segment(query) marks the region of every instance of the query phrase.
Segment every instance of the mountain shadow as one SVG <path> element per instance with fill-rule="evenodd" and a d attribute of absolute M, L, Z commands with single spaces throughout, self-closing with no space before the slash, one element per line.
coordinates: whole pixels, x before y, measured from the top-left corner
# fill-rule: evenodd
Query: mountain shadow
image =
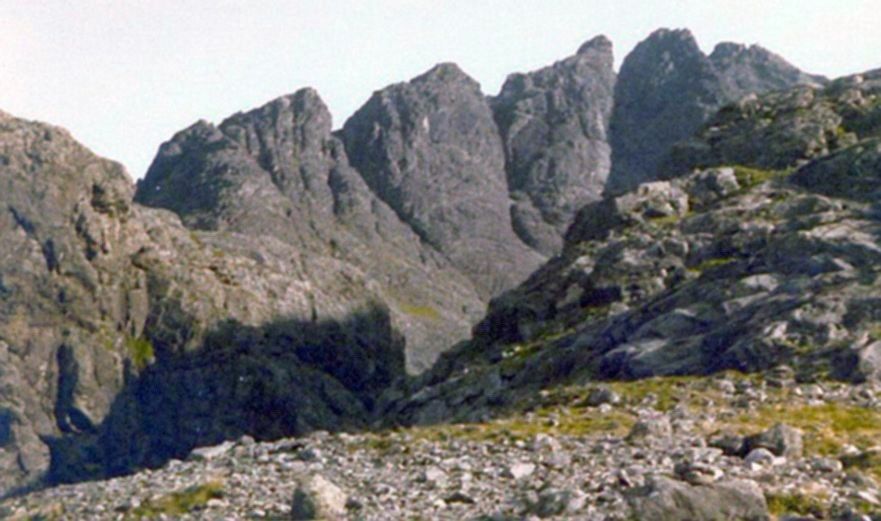
<path fill-rule="evenodd" d="M 197 350 L 176 353 L 164 339 L 155 337 L 142 345 L 142 360 L 155 357 L 155 362 L 142 368 L 128 366 L 125 386 L 117 396 L 107 417 L 99 426 L 44 440 L 51 450 L 51 464 L 44 483 L 51 485 L 123 475 L 144 467 L 157 468 L 171 459 L 183 459 L 195 447 L 215 444 L 249 435 L 260 441 L 302 435 L 315 430 L 342 431 L 359 430 L 369 427 L 378 395 L 404 374 L 404 340 L 392 327 L 387 310 L 378 306 L 353 314 L 343 321 L 313 322 L 283 318 L 255 328 L 229 320 L 208 333 Z"/>

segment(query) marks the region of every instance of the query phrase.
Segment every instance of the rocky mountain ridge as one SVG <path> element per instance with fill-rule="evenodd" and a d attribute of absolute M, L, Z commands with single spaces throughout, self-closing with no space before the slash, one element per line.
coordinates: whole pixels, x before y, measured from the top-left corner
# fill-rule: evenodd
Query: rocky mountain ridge
<path fill-rule="evenodd" d="M 881 111 L 881 76 L 877 71 L 838 80 L 823 89 L 802 88 L 745 99 L 724 109 L 693 138 L 670 152 L 672 157 L 690 157 L 702 166 L 685 175 L 674 169 L 666 180 L 642 184 L 637 190 L 584 206 L 568 231 L 563 254 L 544 265 L 521 286 L 493 300 L 485 319 L 475 328 L 474 339 L 445 354 L 433 370 L 414 383 L 414 395 L 393 405 L 403 423 L 432 423 L 441 418 L 474 419 L 540 389 L 570 382 L 711 373 L 725 370 L 768 371 L 781 364 L 796 367 L 800 381 L 832 378 L 859 382 L 877 379 L 880 343 L 878 315 L 879 219 L 877 201 L 881 172 L 877 169 L 878 127 L 872 123 Z M 682 154 L 683 149 L 709 152 Z M 734 157 L 742 164 L 728 166 Z"/>
<path fill-rule="evenodd" d="M 721 107 L 749 94 L 786 89 L 795 85 L 822 86 L 827 80 L 822 77 L 803 73 L 780 57 L 757 45 L 747 46 L 726 42 L 718 44 L 709 56 L 704 54 L 690 31 L 660 29 L 636 46 L 623 62 L 615 92 L 615 107 L 611 122 L 610 135 L 613 168 L 606 189 L 609 193 L 618 194 L 634 189 L 640 183 L 653 180 L 661 173 L 657 170 L 670 148 L 679 141 L 689 138 Z"/>
<path fill-rule="evenodd" d="M 765 372 L 790 364 L 798 379 L 874 380 L 878 376 L 877 236 L 878 73 L 831 81 L 803 74 L 762 48 L 722 44 L 707 58 L 687 32 L 658 31 L 637 48 L 616 78 L 609 41 L 601 36 L 584 44 L 576 54 L 540 71 L 510 76 L 498 97 L 485 97 L 477 83 L 453 64 L 442 64 L 416 78 L 378 91 L 337 133 L 318 94 L 307 88 L 215 125 L 200 121 L 165 142 L 136 192 L 118 164 L 95 157 L 60 129 L 3 115 L 0 124 L 1 241 L 7 248 L 0 260 L 0 439 L 0 491 L 47 477 L 50 484 L 115 475 L 185 457 L 192 448 L 250 435 L 264 441 L 321 430 L 363 430 L 371 427 L 482 420 L 521 405 L 529 396 L 567 383 L 738 370 Z M 629 160 L 636 177 L 615 182 L 616 168 Z M 642 135 L 621 146 L 621 131 L 630 125 Z M 622 194 L 619 187 L 646 179 L 655 180 Z"/>

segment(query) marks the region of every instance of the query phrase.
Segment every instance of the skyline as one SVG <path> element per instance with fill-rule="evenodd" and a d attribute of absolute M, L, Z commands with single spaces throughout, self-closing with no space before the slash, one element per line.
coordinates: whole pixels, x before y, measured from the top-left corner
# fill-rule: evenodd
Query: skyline
<path fill-rule="evenodd" d="M 610 38 L 615 46 L 616 69 L 633 46 L 659 27 L 690 28 L 705 53 L 721 41 L 763 45 L 805 71 L 835 77 L 881 67 L 881 34 L 873 30 L 876 8 L 870 1 L 854 0 L 833 5 L 818 1 L 781 1 L 770 7 L 758 1 L 697 1 L 637 2 L 562 1 L 511 5 L 493 0 L 478 3 L 452 0 L 440 4 L 419 0 L 337 1 L 330 10 L 324 2 L 167 1 L 144 2 L 96 0 L 72 2 L 0 0 L 0 67 L 7 72 L 0 81 L 0 110 L 64 127 L 98 154 L 123 163 L 133 178 L 142 176 L 161 143 L 200 118 L 216 123 L 236 112 L 248 110 L 306 86 L 315 88 L 332 112 L 336 129 L 379 88 L 414 77 L 440 62 L 454 61 L 481 84 L 484 94 L 496 95 L 507 74 L 537 69 L 573 54 L 580 44 L 601 33 Z"/>

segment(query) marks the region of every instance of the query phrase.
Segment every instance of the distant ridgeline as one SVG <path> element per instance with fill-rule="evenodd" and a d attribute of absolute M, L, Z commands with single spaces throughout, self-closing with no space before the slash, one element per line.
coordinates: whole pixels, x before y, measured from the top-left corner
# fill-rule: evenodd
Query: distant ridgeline
<path fill-rule="evenodd" d="M 763 48 L 722 43 L 707 57 L 687 31 L 659 30 L 635 48 L 615 75 L 611 43 L 602 36 L 588 41 L 574 55 L 538 71 L 510 75 L 498 96 L 489 97 L 455 64 L 442 64 L 411 80 L 378 91 L 336 132 L 319 94 L 307 88 L 213 125 L 201 120 L 163 143 L 146 176 L 135 188 L 119 164 L 94 156 L 62 129 L 0 113 L 0 458 L 0 490 L 119 474 L 184 456 L 193 448 L 248 434 L 264 440 L 316 430 L 365 429 L 385 421 L 409 423 L 475 417 L 529 387 L 552 384 L 574 375 L 635 378 L 655 374 L 705 373 L 730 368 L 761 370 L 787 360 L 808 377 L 873 378 L 881 356 L 877 207 L 881 107 L 877 73 L 829 81 L 803 73 Z"/>

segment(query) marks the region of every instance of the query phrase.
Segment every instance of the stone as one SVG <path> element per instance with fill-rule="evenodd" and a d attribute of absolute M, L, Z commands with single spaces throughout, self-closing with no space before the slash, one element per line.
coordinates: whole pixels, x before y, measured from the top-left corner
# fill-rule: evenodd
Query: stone
<path fill-rule="evenodd" d="M 538 494 L 535 498 L 527 500 L 527 513 L 536 515 L 540 518 L 546 518 L 566 514 L 575 514 L 584 507 L 586 500 L 586 496 L 583 492 L 554 488 L 549 488 Z"/>
<path fill-rule="evenodd" d="M 485 302 L 477 293 L 473 283 L 446 262 L 412 228 L 395 214 L 396 209 L 384 203 L 349 162 L 343 142 L 331 133 L 332 125 L 330 112 L 316 91 L 307 88 L 278 98 L 252 110 L 230 116 L 216 126 L 200 121 L 164 142 L 144 178 L 139 181 L 135 199 L 138 203 L 175 212 L 189 229 L 242 233 L 254 237 L 271 237 L 296 249 L 310 263 L 321 264 L 322 277 L 309 270 L 305 283 L 310 287 L 327 287 L 327 278 L 352 278 L 352 283 L 372 287 L 358 292 L 388 307 L 407 342 L 407 369 L 415 374 L 429 367 L 443 350 L 465 337 Z M 395 299 L 380 296 L 389 280 L 418 280 L 420 284 L 394 284 Z M 307 303 L 318 311 L 330 305 L 329 298 Z"/>
<path fill-rule="evenodd" d="M 778 56 L 756 45 L 748 47 L 725 42 L 718 44 L 709 57 L 702 52 L 690 31 L 660 29 L 638 44 L 622 63 L 615 93 L 615 107 L 611 122 L 612 167 L 607 190 L 615 194 L 635 188 L 638 184 L 659 178 L 659 170 L 674 143 L 690 137 L 721 107 L 748 94 L 783 89 L 800 84 L 816 85 L 826 80 L 802 72 Z"/>
<path fill-rule="evenodd" d="M 769 430 L 747 437 L 744 443 L 744 450 L 748 453 L 754 449 L 763 448 L 768 450 L 775 455 L 790 458 L 801 458 L 803 451 L 803 437 L 801 431 L 787 425 L 778 423 Z"/>
<path fill-rule="evenodd" d="M 421 474 L 421 481 L 422 481 L 433 486 L 445 486 L 448 481 L 447 473 L 440 468 L 435 466 L 430 466 Z"/>
<path fill-rule="evenodd" d="M 837 473 L 842 471 L 844 467 L 841 461 L 837 459 L 818 457 L 811 460 L 811 466 L 815 469 L 821 472 L 832 473 Z"/>
<path fill-rule="evenodd" d="M 760 488 L 755 482 L 744 480 L 733 480 L 712 485 L 696 486 L 662 477 L 653 477 L 645 487 L 638 489 L 628 495 L 628 502 L 635 517 L 643 521 L 707 521 L 725 519 L 748 521 L 767 521 L 771 519 L 764 496 Z"/>
<path fill-rule="evenodd" d="M 235 443 L 231 441 L 227 441 L 218 445 L 197 448 L 191 451 L 188 459 L 198 461 L 212 460 L 231 452 L 235 445 Z"/>
<path fill-rule="evenodd" d="M 599 387 L 591 389 L 586 399 L 585 404 L 592 407 L 596 407 L 605 404 L 616 405 L 621 402 L 621 396 L 610 389 L 603 387 Z"/>
<path fill-rule="evenodd" d="M 291 506 L 291 518 L 295 520 L 326 520 L 330 521 L 345 519 L 346 513 L 347 496 L 339 487 L 319 474 L 313 474 L 300 479 L 295 490 Z"/>
<path fill-rule="evenodd" d="M 674 474 L 680 479 L 692 485 L 707 485 L 715 482 L 723 477 L 723 472 L 718 467 L 704 463 L 698 462 L 679 462 L 674 467 Z"/>
<path fill-rule="evenodd" d="M 743 454 L 743 445 L 745 438 L 737 434 L 730 432 L 722 432 L 710 437 L 707 443 L 710 447 L 714 447 L 721 450 L 727 456 L 739 456 Z"/>
<path fill-rule="evenodd" d="M 627 435 L 627 439 L 631 441 L 637 441 L 649 438 L 660 438 L 672 436 L 672 426 L 670 420 L 666 415 L 659 414 L 652 417 L 639 419 L 633 426 Z"/>
<path fill-rule="evenodd" d="M 753 463 L 763 465 L 772 465 L 776 463 L 777 457 L 770 450 L 760 447 L 749 451 L 744 457 L 744 461 L 748 463 Z"/>
<path fill-rule="evenodd" d="M 506 468 L 506 475 L 516 480 L 520 480 L 528 477 L 532 475 L 536 468 L 535 464 L 526 462 L 519 462 L 511 465 Z"/>

